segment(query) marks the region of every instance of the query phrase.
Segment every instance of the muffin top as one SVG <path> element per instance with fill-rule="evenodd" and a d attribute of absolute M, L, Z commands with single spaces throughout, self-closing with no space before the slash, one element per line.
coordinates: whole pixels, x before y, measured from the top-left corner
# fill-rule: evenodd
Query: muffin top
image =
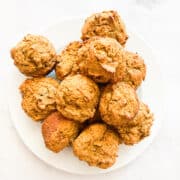
<path fill-rule="evenodd" d="M 117 69 L 118 67 L 119 71 L 119 78 L 120 76 L 120 68 L 122 72 L 122 74 L 125 70 L 125 62 L 123 59 L 123 49 L 121 45 L 114 39 L 106 37 L 107 38 L 98 37 L 94 37 L 85 42 L 84 48 L 83 46 L 79 51 L 79 65 L 80 71 L 81 73 L 86 75 L 91 78 L 96 82 L 101 83 L 106 83 L 112 80 Z"/>
<path fill-rule="evenodd" d="M 77 64 L 78 58 L 78 50 L 82 47 L 83 43 L 79 41 L 73 41 L 75 42 L 71 42 L 57 57 L 57 62 L 55 70 L 56 71 L 56 75 L 58 79 L 63 80 L 66 76 L 70 75 L 75 74 L 77 73 L 79 68 L 78 68 Z"/>
<path fill-rule="evenodd" d="M 20 87 L 20 90 L 22 94 L 22 107 L 27 114 L 34 120 L 36 121 L 45 119 L 50 113 L 56 110 L 56 95 L 59 84 L 56 80 L 48 77 L 44 77 L 42 78 L 34 78 L 25 80 Z"/>
<path fill-rule="evenodd" d="M 150 111 L 148 107 L 148 106 L 141 102 L 140 101 L 140 105 L 139 110 L 137 114 L 134 119 L 127 124 L 122 126 L 120 126 L 117 128 L 123 142 L 128 145 L 132 145 L 137 143 L 145 137 L 149 135 L 150 133 L 150 129 L 152 125 L 153 121 L 153 115 Z"/>
<path fill-rule="evenodd" d="M 132 52 L 126 51 L 124 51 L 123 56 L 123 58 L 126 64 L 123 75 L 122 74 L 122 69 L 117 68 L 117 70 L 114 77 L 114 82 L 121 80 L 122 81 L 126 82 L 136 89 L 140 86 L 142 82 L 145 78 L 146 74 L 146 66 L 143 59 L 137 54 Z"/>
<path fill-rule="evenodd" d="M 64 117 L 58 112 L 54 112 L 48 116 L 43 122 L 42 127 L 42 132 L 44 140 L 45 143 L 47 148 L 56 153 L 62 150 L 66 147 L 70 145 L 77 136 L 79 131 L 79 123 L 76 122 L 68 119 Z"/>
<path fill-rule="evenodd" d="M 115 162 L 117 155 L 118 148 L 119 142 L 119 138 L 117 134 L 112 130 L 107 127 L 107 125 L 99 123 L 97 123 L 89 126 L 77 137 L 73 143 L 73 151 L 76 156 L 81 160 L 85 161 L 91 166 L 97 166 L 97 167 L 105 169 L 112 166 Z"/>
<path fill-rule="evenodd" d="M 25 36 L 23 40 L 18 43 L 11 51 L 11 55 L 14 61 L 14 63 L 20 71 L 22 73 L 28 76 L 36 77 L 40 77 L 45 75 L 49 73 L 53 68 L 56 62 L 56 54 L 55 50 L 53 46 L 49 41 L 49 40 L 42 36 L 28 34 L 28 35 Z"/>
<path fill-rule="evenodd" d="M 131 86 L 126 83 L 122 82 L 118 82 L 118 83 L 110 85 L 107 86 L 101 96 L 100 101 L 99 110 L 103 121 L 110 125 L 119 126 L 127 123 L 133 119 L 137 113 L 139 109 L 139 102 L 135 91 Z"/>
<path fill-rule="evenodd" d="M 82 37 L 80 37 L 84 40 L 86 40 L 92 37 L 93 36 L 110 37 L 116 39 L 121 45 L 125 45 L 126 41 L 127 41 L 128 37 L 124 23 L 121 18 L 116 11 L 112 11 L 105 11 L 98 13 L 92 15 L 86 19 L 84 25 L 82 29 Z"/>
<path fill-rule="evenodd" d="M 83 75 L 77 74 L 78 75 L 69 76 L 64 79 L 60 84 L 57 94 L 57 107 L 58 111 L 62 113 L 62 115 L 68 118 L 81 122 L 83 122 L 88 119 L 93 117 L 96 110 L 96 107 L 98 103 L 99 97 L 99 89 L 97 85 L 91 80 Z"/>

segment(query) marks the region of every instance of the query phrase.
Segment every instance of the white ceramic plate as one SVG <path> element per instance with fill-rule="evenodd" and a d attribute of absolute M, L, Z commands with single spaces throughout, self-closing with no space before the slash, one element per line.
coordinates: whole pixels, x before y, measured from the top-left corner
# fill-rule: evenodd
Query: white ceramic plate
<path fill-rule="evenodd" d="M 66 148 L 61 152 L 57 154 L 51 152 L 45 147 L 41 133 L 41 123 L 34 122 L 25 114 L 21 107 L 21 96 L 18 88 L 25 78 L 15 67 L 12 70 L 12 74 L 10 82 L 9 92 L 9 102 L 11 117 L 15 127 L 24 143 L 35 155 L 48 164 L 58 169 L 73 173 L 82 174 L 92 174 L 105 173 L 122 167 L 126 165 L 133 160 L 144 151 L 147 146 L 151 143 L 159 128 L 161 123 L 163 113 L 162 109 L 163 99 L 163 90 L 162 81 L 160 73 L 159 68 L 153 55 L 151 50 L 144 41 L 135 34 L 128 31 L 129 39 L 126 48 L 127 49 L 134 52 L 137 52 L 144 58 L 147 65 L 147 76 L 145 81 L 140 88 L 139 95 L 143 102 L 147 103 L 155 115 L 155 120 L 152 128 L 151 135 L 138 144 L 133 146 L 120 145 L 117 161 L 110 169 L 104 170 L 97 168 L 88 166 L 85 162 L 80 161 L 74 156 L 71 148 Z M 80 33 L 83 22 L 83 20 L 79 19 L 72 19 L 70 20 L 66 20 L 52 27 L 44 33 L 42 35 L 46 36 L 55 46 L 57 50 L 59 50 L 71 41 L 80 39 Z"/>

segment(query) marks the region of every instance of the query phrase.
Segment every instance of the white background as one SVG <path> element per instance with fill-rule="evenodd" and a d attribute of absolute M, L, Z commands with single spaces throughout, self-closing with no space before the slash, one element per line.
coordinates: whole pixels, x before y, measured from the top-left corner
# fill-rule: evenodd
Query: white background
<path fill-rule="evenodd" d="M 180 5 L 177 0 L 114 0 L 93 0 L 89 1 L 83 0 L 67 0 L 63 1 L 59 0 L 5 0 L 7 1 L 0 0 L 0 180 L 11 180 L 15 179 L 20 180 L 34 180 L 39 179 L 47 180 L 51 179 L 55 180 L 64 179 L 98 179 L 102 178 L 104 180 L 108 179 L 139 180 L 150 180 L 154 179 L 175 180 L 180 180 L 180 118 L 179 114 L 180 110 L 180 62 L 180 44 Z M 50 26 L 67 17 L 78 16 L 88 16 L 93 13 L 109 9 L 114 9 L 119 11 L 127 25 L 133 28 L 134 31 L 139 34 L 150 44 L 157 55 L 157 60 L 160 65 L 160 70 L 162 71 L 165 85 L 164 90 L 165 98 L 164 96 L 165 104 L 164 119 L 162 127 L 158 135 L 155 139 L 152 144 L 141 156 L 128 166 L 108 174 L 92 176 L 81 176 L 69 174 L 52 168 L 42 162 L 33 155 L 24 145 L 15 130 L 10 119 L 7 99 L 8 95 L 8 91 L 7 86 L 9 77 L 13 63 L 9 55 L 10 48 L 27 33 L 35 33 L 40 30 L 45 29 Z"/>

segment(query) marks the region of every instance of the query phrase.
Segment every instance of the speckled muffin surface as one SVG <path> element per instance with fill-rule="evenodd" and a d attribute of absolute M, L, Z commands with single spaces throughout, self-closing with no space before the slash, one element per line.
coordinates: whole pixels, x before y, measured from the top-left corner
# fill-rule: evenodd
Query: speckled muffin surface
<path fill-rule="evenodd" d="M 118 83 L 110 85 L 107 86 L 101 96 L 100 101 L 99 109 L 101 116 L 102 120 L 106 123 L 110 125 L 117 126 L 128 123 L 130 121 L 134 118 L 137 113 L 139 109 L 139 102 L 135 91 L 131 86 L 126 83 L 122 82 L 118 82 Z"/>
<path fill-rule="evenodd" d="M 20 89 L 22 96 L 22 107 L 29 117 L 30 116 L 33 120 L 37 121 L 45 119 L 50 113 L 56 110 L 56 95 L 59 84 L 56 80 L 48 77 L 45 77 L 41 78 L 34 78 L 25 80 L 20 87 Z"/>
<path fill-rule="evenodd" d="M 112 80 L 117 69 L 118 67 L 119 71 L 119 78 L 122 76 L 125 70 L 125 61 L 123 61 L 123 49 L 121 45 L 115 40 L 111 38 L 105 37 L 107 38 L 98 37 L 94 37 L 90 39 L 85 43 L 85 44 L 79 51 L 79 57 L 80 59 L 78 65 L 79 63 L 80 72 L 85 75 L 93 79 L 95 82 L 100 83 L 106 83 Z"/>
<path fill-rule="evenodd" d="M 150 111 L 148 107 L 148 106 L 141 102 L 140 103 L 140 107 L 138 112 L 134 119 L 129 124 L 122 126 L 119 127 L 118 130 L 119 133 L 123 142 L 124 143 L 128 145 L 132 145 L 137 143 L 146 137 L 149 136 L 151 127 L 153 123 L 153 115 Z"/>
<path fill-rule="evenodd" d="M 57 153 L 58 152 L 62 150 L 66 147 L 70 145 L 77 136 L 79 131 L 79 123 L 76 122 L 68 119 L 64 117 L 58 112 L 55 112 L 51 114 L 43 121 L 42 128 L 42 133 L 46 147 L 52 151 Z"/>
<path fill-rule="evenodd" d="M 113 131 L 108 128 L 105 124 L 96 123 L 89 126 L 77 137 L 73 143 L 73 151 L 76 156 L 81 160 L 86 162 L 91 166 L 97 166 L 97 167 L 105 169 L 112 166 L 115 162 L 117 155 L 118 148 L 119 142 L 119 138 L 117 134 Z"/>
<path fill-rule="evenodd" d="M 88 119 L 93 117 L 95 113 L 96 109 L 99 99 L 99 89 L 97 85 L 90 79 L 82 75 L 78 74 L 77 75 L 69 76 L 64 79 L 60 84 L 57 94 L 57 108 L 60 113 L 64 116 L 71 119 L 81 122 L 83 122 Z"/>
<path fill-rule="evenodd" d="M 123 58 L 126 64 L 124 72 L 122 77 L 122 69 L 117 69 L 114 80 L 114 82 L 120 80 L 126 82 L 136 89 L 140 86 L 142 82 L 145 78 L 146 74 L 146 66 L 143 59 L 137 54 L 132 52 L 124 51 L 123 56 Z"/>
<path fill-rule="evenodd" d="M 94 36 L 109 37 L 116 39 L 121 45 L 125 45 L 126 41 L 127 41 L 128 37 L 124 23 L 121 18 L 116 11 L 102 11 L 104 12 L 94 14 L 86 19 L 84 25 L 82 29 L 82 37 L 80 37 L 84 40 L 86 40 Z"/>
<path fill-rule="evenodd" d="M 56 54 L 55 50 L 53 46 L 49 41 L 49 40 L 42 36 L 28 34 L 28 35 L 25 36 L 23 40 L 18 43 L 11 51 L 11 56 L 13 59 L 16 66 L 20 71 L 22 73 L 28 76 L 37 77 L 41 77 L 49 73 L 53 68 L 56 62 Z"/>
<path fill-rule="evenodd" d="M 56 75 L 58 79 L 63 80 L 66 76 L 70 75 L 75 74 L 77 73 L 79 68 L 78 68 L 77 64 L 78 58 L 78 50 L 82 47 L 83 43 L 79 41 L 73 41 L 75 42 L 71 42 L 57 57 L 57 62 L 55 70 L 56 71 Z"/>

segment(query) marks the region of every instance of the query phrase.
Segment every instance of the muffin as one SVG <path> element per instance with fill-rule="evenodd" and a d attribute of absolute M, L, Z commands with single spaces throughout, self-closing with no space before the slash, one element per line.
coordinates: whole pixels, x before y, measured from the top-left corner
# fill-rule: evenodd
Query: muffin
<path fill-rule="evenodd" d="M 57 56 L 57 62 L 55 70 L 56 72 L 56 77 L 61 80 L 63 80 L 66 76 L 74 74 L 78 72 L 77 59 L 78 61 L 78 51 L 82 46 L 83 43 L 78 41 L 73 41 L 75 42 L 72 42 L 62 51 L 60 55 Z"/>
<path fill-rule="evenodd" d="M 124 61 L 125 59 L 126 65 L 125 72 L 123 78 L 122 76 L 122 72 L 121 68 L 119 73 L 119 69 L 117 69 L 116 74 L 114 79 L 114 83 L 115 82 L 120 80 L 126 82 L 136 89 L 140 86 L 142 82 L 145 78 L 146 74 L 146 66 L 143 59 L 138 55 L 138 54 L 126 51 L 124 51 L 123 56 Z"/>
<path fill-rule="evenodd" d="M 116 73 L 117 67 L 119 70 L 118 74 L 119 79 L 124 76 L 125 68 L 125 62 L 123 59 L 123 53 L 124 51 L 120 44 L 114 39 L 106 37 L 107 38 L 98 37 L 94 37 L 84 43 L 86 44 L 79 50 L 79 59 L 78 63 L 80 71 L 80 73 L 85 75 L 93 79 L 95 82 L 100 83 L 106 83 L 114 79 L 115 71 Z"/>
<path fill-rule="evenodd" d="M 78 74 L 76 75 L 66 77 L 62 82 L 61 82 L 57 92 L 57 108 L 60 113 L 67 118 L 77 121 L 81 122 L 81 123 L 94 116 L 99 99 L 99 89 L 97 85 L 91 80 L 83 75 Z"/>
<path fill-rule="evenodd" d="M 49 73 L 53 68 L 56 62 L 56 54 L 55 50 L 53 46 L 49 41 L 49 40 L 42 36 L 39 36 L 29 34 L 25 36 L 23 40 L 18 43 L 11 51 L 11 57 L 13 58 L 14 62 L 14 63 L 20 71 L 22 73 L 25 75 L 35 77 L 41 77 Z"/>
<path fill-rule="evenodd" d="M 76 122 L 68 119 L 64 117 L 58 112 L 54 112 L 48 116 L 43 122 L 42 127 L 42 133 L 46 147 L 50 150 L 56 153 L 62 150 L 66 147 L 70 145 L 77 136 L 79 131 L 79 123 Z"/>
<path fill-rule="evenodd" d="M 116 127 L 121 125 L 126 124 L 134 118 L 137 113 L 139 109 L 139 102 L 135 91 L 131 86 L 126 83 L 122 82 L 117 82 L 119 83 L 108 85 L 104 90 L 104 91 L 101 96 L 100 101 L 99 109 L 101 116 L 102 120 L 106 123 L 110 125 L 112 125 Z"/>
<path fill-rule="evenodd" d="M 48 77 L 44 77 L 40 78 L 34 78 L 25 80 L 20 87 L 20 90 L 22 94 L 22 107 L 29 117 L 30 117 L 34 120 L 37 121 L 45 119 L 49 114 L 56 110 L 56 95 L 59 84 L 56 80 Z"/>
<path fill-rule="evenodd" d="M 146 137 L 149 136 L 151 127 L 153 122 L 153 115 L 150 111 L 148 107 L 148 106 L 141 102 L 140 103 L 140 107 L 138 112 L 134 119 L 128 124 L 126 125 L 120 126 L 117 128 L 123 143 L 127 145 L 133 145 L 137 143 Z"/>
<path fill-rule="evenodd" d="M 116 11 L 102 11 L 104 12 L 94 14 L 86 19 L 82 29 L 82 40 L 86 40 L 94 36 L 109 37 L 116 39 L 121 45 L 125 45 L 126 41 L 127 41 L 128 37 L 124 23 L 121 18 Z"/>
<path fill-rule="evenodd" d="M 97 166 L 97 167 L 105 169 L 110 167 L 115 163 L 117 155 L 119 142 L 119 138 L 117 134 L 113 131 L 106 126 L 108 125 L 98 123 L 97 124 L 93 124 L 89 126 L 83 131 L 80 134 L 75 140 L 73 143 L 73 151 L 75 155 L 76 156 L 81 160 L 86 162 L 91 166 Z"/>

